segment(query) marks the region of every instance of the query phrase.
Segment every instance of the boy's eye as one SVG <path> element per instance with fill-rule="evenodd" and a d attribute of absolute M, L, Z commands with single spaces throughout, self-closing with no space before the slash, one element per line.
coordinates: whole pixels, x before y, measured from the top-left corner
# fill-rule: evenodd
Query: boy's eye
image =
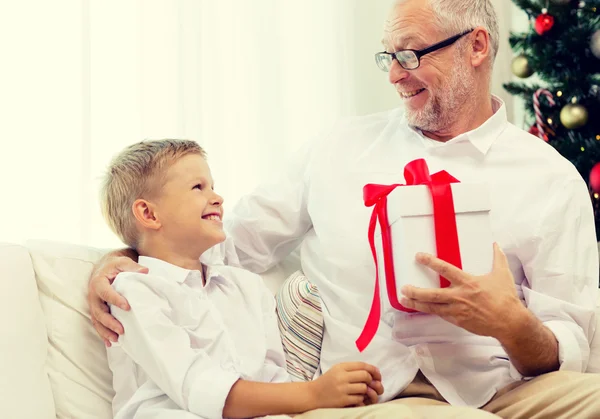
<path fill-rule="evenodd" d="M 200 184 L 198 184 L 194 186 L 193 189 L 197 189 L 202 190 L 202 185 Z"/>

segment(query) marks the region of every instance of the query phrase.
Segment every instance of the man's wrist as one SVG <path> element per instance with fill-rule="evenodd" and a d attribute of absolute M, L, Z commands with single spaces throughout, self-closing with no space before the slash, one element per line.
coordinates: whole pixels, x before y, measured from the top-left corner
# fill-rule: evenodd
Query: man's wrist
<path fill-rule="evenodd" d="M 527 335 L 532 328 L 535 327 L 536 317 L 519 301 L 511 307 L 508 307 L 501 328 L 495 337 L 504 347 L 513 347 L 523 335 Z"/>

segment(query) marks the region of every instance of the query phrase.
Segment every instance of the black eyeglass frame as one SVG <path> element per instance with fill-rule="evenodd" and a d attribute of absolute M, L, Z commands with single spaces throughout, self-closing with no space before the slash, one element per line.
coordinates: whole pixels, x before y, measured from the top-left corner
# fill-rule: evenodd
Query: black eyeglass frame
<path fill-rule="evenodd" d="M 460 34 L 453 36 L 435 44 L 426 48 L 419 50 L 407 49 L 401 50 L 391 53 L 383 51 L 375 54 L 375 58 L 379 68 L 383 71 L 389 72 L 389 68 L 388 70 L 383 69 L 380 64 L 379 56 L 390 56 L 397 61 L 404 69 L 409 70 L 414 70 L 420 67 L 421 63 L 421 57 L 428 54 L 449 46 L 455 43 L 461 38 L 466 35 L 474 31 L 476 29 L 471 29 Z M 400 61 L 397 57 L 397 54 L 408 51 L 412 52 L 415 54 L 417 61 L 417 66 L 413 68 L 406 68 Z"/>

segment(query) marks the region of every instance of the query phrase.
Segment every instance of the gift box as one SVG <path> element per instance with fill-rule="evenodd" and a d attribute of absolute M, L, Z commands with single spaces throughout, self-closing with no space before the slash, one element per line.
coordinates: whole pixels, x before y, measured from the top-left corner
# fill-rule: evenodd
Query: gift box
<path fill-rule="evenodd" d="M 408 284 L 424 288 L 449 287 L 450 282 L 433 271 L 416 263 L 415 256 L 419 251 L 429 253 L 471 274 L 482 275 L 491 272 L 493 261 L 493 240 L 489 216 L 490 208 L 489 190 L 485 184 L 464 184 L 447 172 L 443 171 L 430 175 L 427 164 L 422 158 L 406 164 L 404 172 L 406 184 L 384 185 L 367 184 L 363 190 L 365 205 L 374 209 L 369 223 L 368 237 L 376 269 L 373 302 L 364 328 L 356 343 L 359 351 L 364 351 L 377 331 L 381 315 L 380 278 L 385 281 L 388 298 L 392 307 L 399 311 L 414 312 L 400 305 L 401 288 Z"/>
<path fill-rule="evenodd" d="M 405 284 L 423 288 L 438 288 L 449 284 L 443 284 L 438 274 L 415 261 L 415 255 L 419 252 L 437 255 L 437 241 L 442 241 L 441 246 L 458 246 L 463 271 L 476 275 L 482 275 L 491 272 L 493 260 L 493 240 L 489 216 L 490 206 L 489 192 L 487 186 L 483 184 L 454 183 L 450 185 L 453 198 L 458 243 L 449 242 L 447 237 L 436 237 L 432 199 L 428 186 L 422 185 L 397 188 L 387 196 L 387 209 L 391 238 L 397 300 L 402 298 L 400 290 Z M 380 279 L 385 279 L 385 266 L 381 226 L 378 226 L 375 235 Z"/>

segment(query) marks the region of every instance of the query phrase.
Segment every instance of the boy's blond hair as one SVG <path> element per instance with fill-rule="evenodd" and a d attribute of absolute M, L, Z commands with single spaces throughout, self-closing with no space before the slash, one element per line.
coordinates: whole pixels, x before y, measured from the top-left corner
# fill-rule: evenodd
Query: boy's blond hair
<path fill-rule="evenodd" d="M 133 203 L 138 199 L 149 199 L 164 186 L 166 172 L 169 167 L 179 159 L 190 154 L 197 154 L 206 159 L 206 152 L 194 141 L 174 139 L 144 141 L 131 145 L 125 149 L 113 159 L 103 179 L 100 195 L 101 208 L 103 216 L 114 233 L 126 244 L 135 249 L 138 244 L 138 232 L 132 209 Z"/>

